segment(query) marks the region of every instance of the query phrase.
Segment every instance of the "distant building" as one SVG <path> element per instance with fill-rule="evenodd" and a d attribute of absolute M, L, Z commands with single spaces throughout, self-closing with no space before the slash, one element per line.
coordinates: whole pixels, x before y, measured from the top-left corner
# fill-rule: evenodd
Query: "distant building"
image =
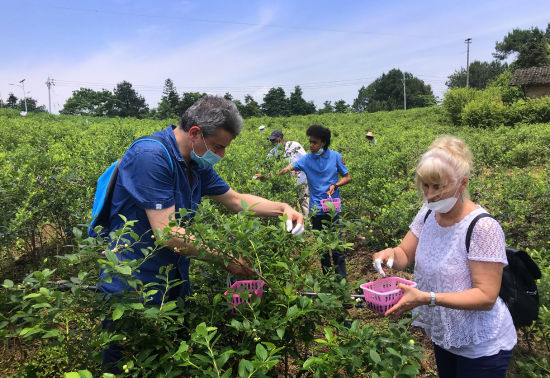
<path fill-rule="evenodd" d="M 550 96 L 550 67 L 533 67 L 522 69 L 518 69 L 514 71 L 513 76 L 509 84 L 511 86 L 519 86 L 523 91 L 526 97 L 533 98 L 538 98 L 548 96 Z"/>

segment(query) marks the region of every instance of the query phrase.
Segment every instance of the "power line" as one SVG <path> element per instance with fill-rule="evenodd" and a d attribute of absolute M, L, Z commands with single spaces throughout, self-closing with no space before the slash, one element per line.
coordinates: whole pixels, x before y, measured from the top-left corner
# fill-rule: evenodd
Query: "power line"
<path fill-rule="evenodd" d="M 401 33 L 386 33 L 358 30 L 347 30 L 298 25 L 286 25 L 282 24 L 258 23 L 229 20 L 220 20 L 200 18 L 184 16 L 174 16 L 165 14 L 161 15 L 134 13 L 112 10 L 87 8 L 69 7 L 57 6 L 49 4 L 46 6 L 50 9 L 56 9 L 72 11 L 92 13 L 96 14 L 100 13 L 121 16 L 128 16 L 144 18 L 174 20 L 183 20 L 187 22 L 191 22 L 217 24 L 223 24 L 243 26 L 249 26 L 295 30 L 300 30 L 318 32 L 371 35 L 380 36 L 386 36 L 402 38 L 405 36 Z M 407 37 L 427 39 L 439 39 L 441 35 L 418 35 L 407 33 Z M 41 3 L 37 3 L 36 6 L 42 5 Z"/>

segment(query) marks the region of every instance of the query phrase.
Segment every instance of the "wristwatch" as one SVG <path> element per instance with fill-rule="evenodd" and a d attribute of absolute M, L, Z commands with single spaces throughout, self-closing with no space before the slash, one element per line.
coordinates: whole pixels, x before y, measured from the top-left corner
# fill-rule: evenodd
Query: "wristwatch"
<path fill-rule="evenodd" d="M 431 307 L 435 307 L 436 305 L 435 301 L 436 299 L 435 294 L 434 292 L 430 292 L 430 299 L 429 306 Z"/>

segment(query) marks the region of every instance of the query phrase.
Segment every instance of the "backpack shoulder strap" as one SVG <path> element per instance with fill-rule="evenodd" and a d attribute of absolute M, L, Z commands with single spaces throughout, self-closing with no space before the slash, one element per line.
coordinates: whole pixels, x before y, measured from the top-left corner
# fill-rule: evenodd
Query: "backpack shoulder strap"
<path fill-rule="evenodd" d="M 466 250 L 469 254 L 469 250 L 471 238 L 474 227 L 478 220 L 485 217 L 489 217 L 494 219 L 490 214 L 486 213 L 482 213 L 473 218 L 469 226 L 467 231 L 465 243 L 466 243 Z"/>
<path fill-rule="evenodd" d="M 424 219 L 424 223 L 425 223 L 428 217 L 432 211 L 433 210 L 429 209 L 428 210 L 425 215 Z"/>
<path fill-rule="evenodd" d="M 170 163 L 172 174 L 174 171 L 174 165 L 172 157 L 172 155 L 166 145 L 163 139 L 152 135 L 147 135 L 149 136 L 144 136 L 139 138 L 132 143 L 129 147 L 128 150 L 133 147 L 136 143 L 143 141 L 154 141 L 161 144 L 163 147 L 168 156 Z"/>

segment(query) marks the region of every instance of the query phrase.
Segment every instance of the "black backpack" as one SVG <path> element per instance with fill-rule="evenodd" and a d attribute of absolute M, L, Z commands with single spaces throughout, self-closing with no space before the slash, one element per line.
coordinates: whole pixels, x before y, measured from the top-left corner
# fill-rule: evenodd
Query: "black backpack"
<path fill-rule="evenodd" d="M 513 322 L 516 329 L 526 326 L 530 326 L 532 322 L 538 320 L 539 308 L 539 298 L 536 280 L 541 278 L 541 272 L 537 265 L 525 251 L 507 247 L 506 252 L 508 262 L 508 266 L 504 267 L 499 295 L 503 300 L 507 306 L 512 316 Z M 465 241 L 467 254 L 469 253 L 470 241 L 474 227 L 478 220 L 484 217 L 493 217 L 487 213 L 481 213 L 472 220 L 468 228 Z M 432 210 L 428 210 L 424 220 L 425 221 Z"/>

